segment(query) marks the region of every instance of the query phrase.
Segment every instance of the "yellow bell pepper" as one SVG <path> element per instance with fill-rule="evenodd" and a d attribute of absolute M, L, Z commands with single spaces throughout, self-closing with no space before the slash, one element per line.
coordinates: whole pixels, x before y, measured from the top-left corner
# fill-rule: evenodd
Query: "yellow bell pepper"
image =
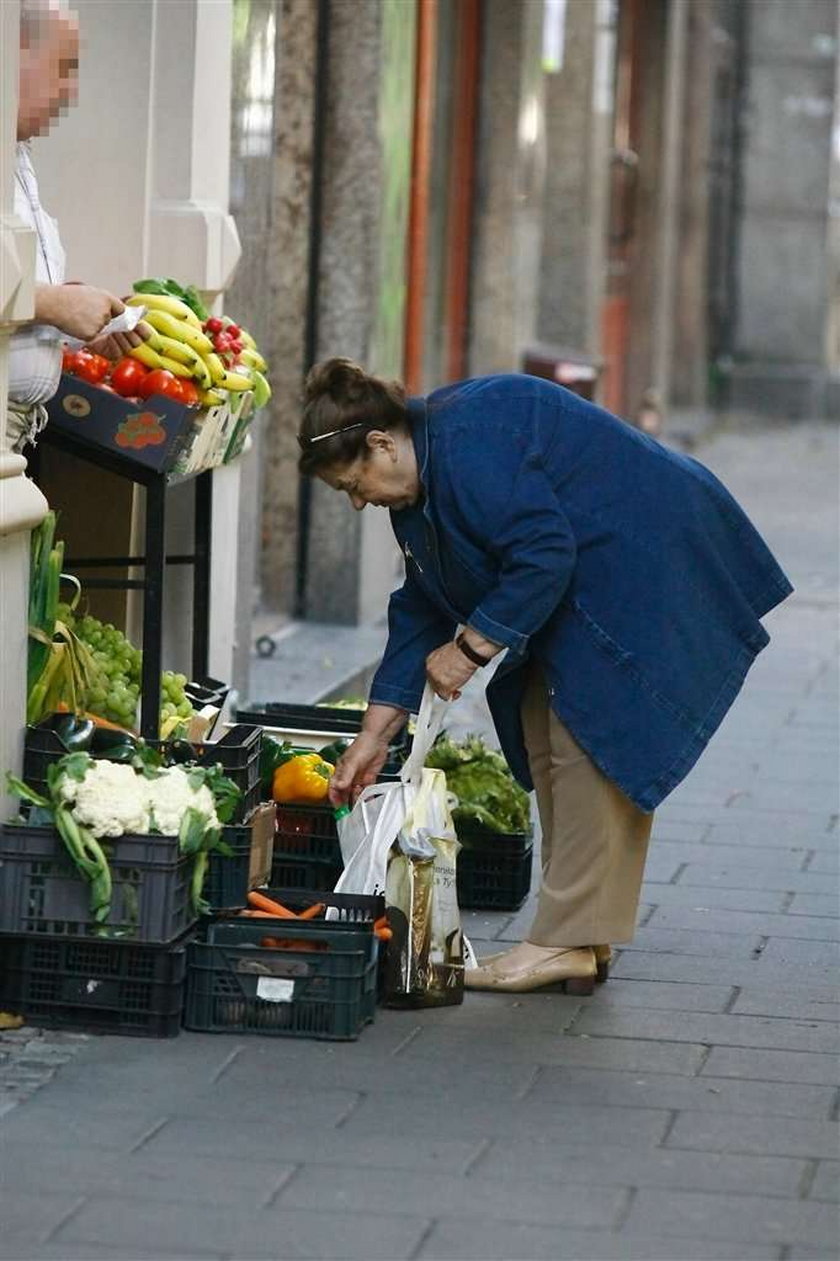
<path fill-rule="evenodd" d="M 272 798 L 278 802 L 320 802 L 326 798 L 330 778 L 335 767 L 321 758 L 319 754 L 314 752 L 310 754 L 298 754 L 276 768 L 272 781 Z"/>

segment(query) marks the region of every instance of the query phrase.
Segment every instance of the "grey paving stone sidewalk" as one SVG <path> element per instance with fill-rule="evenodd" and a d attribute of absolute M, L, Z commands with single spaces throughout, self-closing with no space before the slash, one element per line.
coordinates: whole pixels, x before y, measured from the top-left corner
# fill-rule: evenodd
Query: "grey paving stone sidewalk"
<path fill-rule="evenodd" d="M 70 1041 L 24 1032 L 0 1038 L 0 1257 L 16 1261 L 172 1258 L 316 1258 L 472 1261 L 826 1261 L 837 1256 L 838 1116 L 837 453 L 837 431 L 804 427 L 720 434 L 700 453 L 749 508 L 798 586 L 796 595 L 767 620 L 774 639 L 707 755 L 657 816 L 637 938 L 621 951 L 610 983 L 587 1001 L 546 992 L 522 998 L 470 995 L 462 1008 L 420 1013 L 382 1012 L 357 1043 L 341 1044 L 191 1035 L 164 1042 L 109 1038 Z M 519 939 L 529 924 L 529 909 L 514 915 L 471 913 L 464 918 L 476 944 Z M 486 730 L 486 712 L 473 690 L 453 714 L 457 730 Z"/>

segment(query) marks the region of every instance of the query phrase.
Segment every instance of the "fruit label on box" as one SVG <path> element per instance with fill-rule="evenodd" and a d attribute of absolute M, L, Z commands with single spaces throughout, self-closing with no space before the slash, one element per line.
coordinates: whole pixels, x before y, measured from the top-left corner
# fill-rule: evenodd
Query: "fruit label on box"
<path fill-rule="evenodd" d="M 295 984 L 293 979 L 260 976 L 257 981 L 257 997 L 269 1002 L 280 1003 L 293 1001 Z"/>

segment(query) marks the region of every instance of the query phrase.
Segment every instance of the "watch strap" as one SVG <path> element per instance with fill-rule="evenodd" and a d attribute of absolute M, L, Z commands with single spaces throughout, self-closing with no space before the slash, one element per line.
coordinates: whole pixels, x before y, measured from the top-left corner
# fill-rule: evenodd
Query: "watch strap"
<path fill-rule="evenodd" d="M 463 631 L 455 638 L 455 643 L 462 653 L 470 662 L 479 667 L 483 667 L 489 664 L 490 658 L 484 658 L 471 647 L 467 642 Z"/>

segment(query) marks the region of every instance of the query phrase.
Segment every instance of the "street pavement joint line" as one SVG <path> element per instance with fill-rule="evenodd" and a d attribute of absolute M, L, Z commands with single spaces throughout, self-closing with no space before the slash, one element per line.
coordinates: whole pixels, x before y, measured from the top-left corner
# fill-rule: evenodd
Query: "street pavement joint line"
<path fill-rule="evenodd" d="M 81 1210 L 88 1201 L 89 1197 L 86 1195 L 82 1195 L 39 1241 L 40 1244 L 46 1244 L 52 1241 L 60 1230 L 72 1220 Z"/>
<path fill-rule="evenodd" d="M 516 1102 L 522 1101 L 533 1089 L 535 1085 L 542 1075 L 542 1067 L 538 1064 L 533 1066 L 529 1075 L 522 1086 L 514 1093 L 513 1097 Z"/>
<path fill-rule="evenodd" d="M 494 1140 L 488 1137 L 483 1139 L 477 1143 L 475 1148 L 465 1162 L 461 1170 L 462 1176 L 468 1176 L 494 1144 Z"/>
<path fill-rule="evenodd" d="M 751 957 L 758 960 L 766 948 L 769 942 L 769 936 L 763 935 L 759 935 L 756 943 L 751 952 Z"/>
<path fill-rule="evenodd" d="M 798 1195 L 799 1199 L 804 1200 L 808 1199 L 818 1170 L 818 1160 L 815 1158 L 806 1158 L 805 1163 L 799 1183 L 798 1190 Z"/>
<path fill-rule="evenodd" d="M 134 1154 L 140 1150 L 147 1142 L 163 1129 L 164 1126 L 170 1121 L 170 1117 L 164 1117 L 151 1126 L 137 1141 L 134 1145 L 129 1148 L 129 1154 Z"/>
<path fill-rule="evenodd" d="M 581 1035 L 574 1033 L 574 1026 L 580 1017 L 587 1009 L 587 1005 L 581 1003 L 574 1012 L 569 1022 L 563 1031 L 563 1036 L 582 1037 L 585 1039 L 595 1035 L 585 1034 Z"/>
<path fill-rule="evenodd" d="M 830 816 L 828 825 L 825 832 L 834 832 L 837 828 L 838 821 L 840 818 L 840 814 L 835 811 Z"/>
<path fill-rule="evenodd" d="M 723 1010 L 723 1014 L 731 1014 L 736 1003 L 742 992 L 742 987 L 738 985 L 731 986 L 730 996 L 724 1005 Z"/>
<path fill-rule="evenodd" d="M 433 1218 L 427 1221 L 415 1245 L 408 1255 L 408 1261 L 416 1261 L 420 1256 L 426 1243 L 437 1225 L 437 1220 Z"/>
<path fill-rule="evenodd" d="M 242 1044 L 232 1050 L 215 1072 L 210 1076 L 210 1084 L 216 1084 L 232 1065 L 242 1054 L 245 1048 Z"/>
<path fill-rule="evenodd" d="M 357 1092 L 354 1098 L 350 1101 L 344 1111 L 335 1122 L 334 1129 L 338 1129 L 342 1128 L 358 1109 L 363 1101 L 367 1098 L 367 1092 Z"/>
<path fill-rule="evenodd" d="M 302 1167 L 302 1164 L 296 1164 L 286 1170 L 278 1182 L 269 1193 L 267 1197 L 260 1204 L 260 1209 L 267 1209 L 273 1207 L 280 1194 L 298 1173 Z"/>
<path fill-rule="evenodd" d="M 687 862 L 680 862 L 677 867 L 669 882 L 672 885 L 677 885 L 681 877 L 689 865 Z"/>
<path fill-rule="evenodd" d="M 701 1044 L 702 1049 L 701 1050 L 700 1061 L 693 1075 L 698 1078 L 702 1073 L 711 1054 L 712 1049 L 713 1049 L 711 1044 Z"/>
<path fill-rule="evenodd" d="M 672 1109 L 668 1111 L 671 1114 L 667 1117 L 663 1132 L 660 1137 L 656 1146 L 660 1148 L 664 1148 L 675 1126 L 680 1114 L 680 1109 Z"/>
<path fill-rule="evenodd" d="M 828 1119 L 834 1122 L 840 1121 L 840 1088 L 837 1089 L 834 1101 L 829 1111 L 829 1117 Z"/>
<path fill-rule="evenodd" d="M 422 1031 L 422 1027 L 416 1024 L 403 1040 L 398 1043 L 391 1052 L 391 1057 L 396 1057 L 404 1050 L 419 1036 Z"/>
<path fill-rule="evenodd" d="M 788 911 L 791 906 L 796 895 L 794 891 L 788 891 L 783 894 L 782 903 L 780 909 L 780 913 L 784 913 Z"/>
<path fill-rule="evenodd" d="M 803 872 L 810 870 L 810 865 L 816 856 L 817 850 L 811 849 L 807 851 L 800 869 Z"/>
<path fill-rule="evenodd" d="M 619 1205 L 611 1228 L 613 1232 L 619 1232 L 627 1220 L 637 1195 L 637 1187 L 627 1187 L 625 1191 L 624 1203 Z"/>
<path fill-rule="evenodd" d="M 648 905 L 643 913 L 639 918 L 637 923 L 637 927 L 645 927 L 649 925 L 649 923 L 653 916 L 659 908 L 659 906 L 656 902 Z"/>

